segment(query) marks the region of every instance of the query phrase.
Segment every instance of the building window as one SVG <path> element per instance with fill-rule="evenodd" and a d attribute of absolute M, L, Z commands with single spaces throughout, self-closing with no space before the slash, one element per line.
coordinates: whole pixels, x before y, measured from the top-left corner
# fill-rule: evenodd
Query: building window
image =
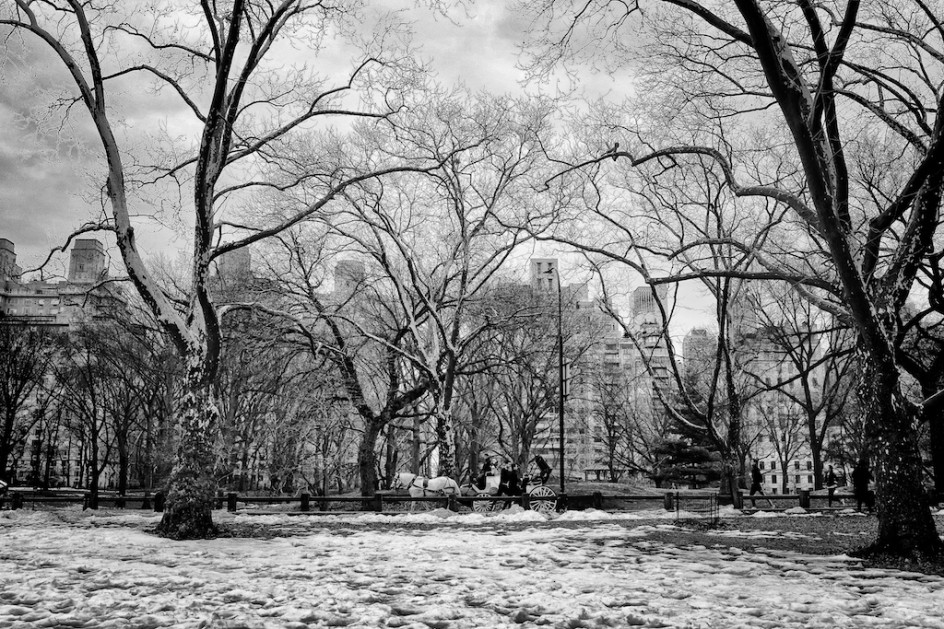
<path fill-rule="evenodd" d="M 812 470 L 813 468 L 813 466 L 812 461 L 807 461 L 806 464 L 806 469 L 808 470 Z"/>
<path fill-rule="evenodd" d="M 795 469 L 798 470 L 800 469 L 800 463 L 798 459 L 796 462 L 795 460 Z"/>
<path fill-rule="evenodd" d="M 775 474 L 773 475 L 771 475 L 771 483 L 776 484 L 777 482 L 777 475 Z"/>
<path fill-rule="evenodd" d="M 807 482 L 810 484 L 813 484 L 813 476 L 811 475 L 810 474 L 807 478 Z"/>
<path fill-rule="evenodd" d="M 764 469 L 764 463 L 765 462 L 761 461 L 759 463 L 759 469 L 762 470 Z"/>

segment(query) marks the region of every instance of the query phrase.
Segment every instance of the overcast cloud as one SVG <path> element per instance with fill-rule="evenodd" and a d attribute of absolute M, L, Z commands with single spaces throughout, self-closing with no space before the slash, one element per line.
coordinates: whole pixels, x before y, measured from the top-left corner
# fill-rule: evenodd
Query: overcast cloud
<path fill-rule="evenodd" d="M 84 109 L 75 107 L 66 126 L 60 131 L 59 116 L 36 125 L 35 118 L 52 94 L 68 84 L 66 75 L 46 51 L 26 38 L 24 49 L 18 42 L 7 40 L 0 79 L 0 172 L 0 236 L 14 241 L 20 265 L 26 270 L 43 260 L 51 248 L 60 245 L 76 226 L 101 214 L 95 184 L 103 172 L 99 147 Z M 457 15 L 454 22 L 413 7 L 413 2 L 402 2 L 416 22 L 416 41 L 445 84 L 462 80 L 470 89 L 486 89 L 494 93 L 513 93 L 520 90 L 521 73 L 515 68 L 518 41 L 526 25 L 523 20 L 509 11 L 505 0 L 479 0 L 467 16 Z M 182 112 L 181 104 L 168 94 L 157 95 L 126 82 L 109 102 L 121 105 L 117 109 L 127 133 L 164 121 L 173 126 Z M 141 222 L 135 229 L 149 256 L 184 246 L 190 240 L 152 221 Z M 384 2 L 384 10 L 396 4 Z"/>

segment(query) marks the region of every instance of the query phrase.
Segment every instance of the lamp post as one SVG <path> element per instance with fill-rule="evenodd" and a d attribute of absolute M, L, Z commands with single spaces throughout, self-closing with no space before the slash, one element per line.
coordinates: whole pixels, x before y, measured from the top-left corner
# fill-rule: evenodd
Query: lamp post
<path fill-rule="evenodd" d="M 557 286 L 558 326 L 557 330 L 558 352 L 558 374 L 559 378 L 558 397 L 559 441 L 559 462 L 560 492 L 563 500 L 565 492 L 565 466 L 564 462 L 565 450 L 564 417 L 565 385 L 562 314 L 562 287 L 559 270 L 555 265 L 554 269 Z"/>

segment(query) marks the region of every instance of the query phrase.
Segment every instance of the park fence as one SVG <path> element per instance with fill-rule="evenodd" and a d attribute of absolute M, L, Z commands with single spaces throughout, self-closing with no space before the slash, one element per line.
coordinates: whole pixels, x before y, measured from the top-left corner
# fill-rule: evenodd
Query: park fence
<path fill-rule="evenodd" d="M 454 511 L 473 510 L 484 502 L 498 509 L 515 505 L 528 509 L 532 499 L 526 494 L 519 496 L 438 496 L 416 497 L 389 491 L 382 491 L 369 496 L 326 496 L 303 493 L 293 496 L 265 495 L 245 495 L 219 492 L 215 508 L 247 514 L 285 513 L 292 514 L 326 515 L 355 512 L 400 513 L 418 507 L 443 507 Z M 594 509 L 612 512 L 628 512 L 663 508 L 667 511 L 676 513 L 677 519 L 698 519 L 715 522 L 720 518 L 720 505 L 731 505 L 737 509 L 749 510 L 782 511 L 799 506 L 807 510 L 824 510 L 843 507 L 841 500 L 850 500 L 851 496 L 837 494 L 834 498 L 835 507 L 826 506 L 827 496 L 813 495 L 808 491 L 791 494 L 754 496 L 757 506 L 750 504 L 752 498 L 738 494 L 734 498 L 707 491 L 672 491 L 662 494 L 605 494 L 599 492 L 583 495 L 557 495 L 557 511 Z M 159 512 L 163 511 L 165 498 L 162 492 L 119 495 L 112 493 L 90 494 L 73 490 L 66 492 L 12 489 L 0 497 L 0 509 L 39 509 L 81 504 L 83 508 L 147 509 Z"/>

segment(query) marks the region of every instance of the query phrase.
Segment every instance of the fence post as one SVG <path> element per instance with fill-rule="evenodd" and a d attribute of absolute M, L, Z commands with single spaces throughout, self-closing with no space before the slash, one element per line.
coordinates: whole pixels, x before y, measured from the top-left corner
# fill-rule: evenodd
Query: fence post
<path fill-rule="evenodd" d="M 165 494 L 161 491 L 157 491 L 154 496 L 154 505 L 153 507 L 155 512 L 163 512 L 165 507 Z"/>
<path fill-rule="evenodd" d="M 447 509 L 454 512 L 458 512 L 459 508 L 457 500 L 455 495 L 451 494 L 447 496 Z"/>
<path fill-rule="evenodd" d="M 666 511 L 674 511 L 673 492 L 666 492 L 664 499 L 664 507 Z"/>
<path fill-rule="evenodd" d="M 524 510 L 530 510 L 530 494 L 526 491 L 521 494 L 521 505 Z"/>
<path fill-rule="evenodd" d="M 809 509 L 811 504 L 810 494 L 810 490 L 806 489 L 801 489 L 798 491 L 799 497 L 799 506 L 805 509 Z"/>
<path fill-rule="evenodd" d="M 230 512 L 236 512 L 237 508 L 237 493 L 227 493 L 227 510 Z"/>
<path fill-rule="evenodd" d="M 306 512 L 310 511 L 310 494 L 306 493 L 302 493 L 300 497 L 301 501 L 300 509 L 302 512 Z"/>
<path fill-rule="evenodd" d="M 598 491 L 592 492 L 592 505 L 594 509 L 601 510 L 603 509 L 603 500 L 602 493 Z"/>
<path fill-rule="evenodd" d="M 383 495 L 379 493 L 374 493 L 374 511 L 379 513 L 383 513 Z"/>
<path fill-rule="evenodd" d="M 740 490 L 736 490 L 734 498 L 734 508 L 739 510 L 743 509 L 743 492 Z"/>

